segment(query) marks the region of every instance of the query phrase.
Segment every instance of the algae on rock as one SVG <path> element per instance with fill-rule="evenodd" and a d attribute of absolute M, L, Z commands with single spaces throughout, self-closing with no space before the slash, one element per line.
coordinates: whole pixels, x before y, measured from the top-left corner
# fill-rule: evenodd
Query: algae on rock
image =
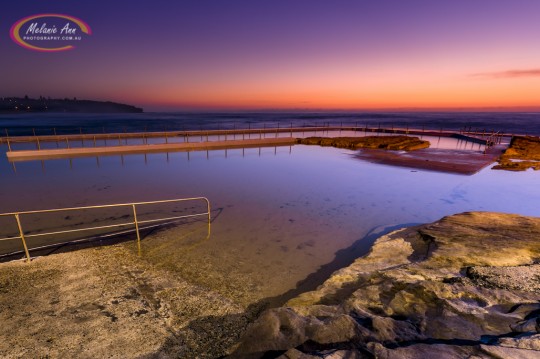
<path fill-rule="evenodd" d="M 365 148 L 374 149 L 397 150 L 411 151 L 426 148 L 431 144 L 427 141 L 421 140 L 417 137 L 407 136 L 367 136 L 365 137 L 337 137 L 333 138 L 325 137 L 315 137 L 301 138 L 297 139 L 297 144 L 311 145 L 330 146 L 339 148 L 356 149 Z"/>

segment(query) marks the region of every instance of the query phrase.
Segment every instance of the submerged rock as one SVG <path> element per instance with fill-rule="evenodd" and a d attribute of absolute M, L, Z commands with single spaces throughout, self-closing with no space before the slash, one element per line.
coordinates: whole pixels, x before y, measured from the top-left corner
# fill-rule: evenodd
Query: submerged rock
<path fill-rule="evenodd" d="M 426 148 L 431 144 L 427 141 L 421 140 L 417 137 L 407 136 L 368 136 L 366 137 L 337 137 L 333 138 L 323 137 L 315 137 L 301 138 L 297 139 L 297 144 L 311 145 L 330 146 L 339 148 L 354 149 L 365 148 L 374 149 L 397 150 L 411 151 Z"/>
<path fill-rule="evenodd" d="M 499 159 L 499 164 L 493 167 L 493 169 L 498 169 L 516 171 L 523 171 L 532 168 L 535 170 L 540 170 L 540 137 L 530 136 L 514 136 L 512 139 L 509 147 Z"/>
<path fill-rule="evenodd" d="M 289 301 L 286 307 L 267 310 L 251 325 L 233 357 L 258 358 L 269 354 L 289 358 L 331 357 L 332 353 L 340 353 L 336 358 L 410 358 L 515 357 L 540 357 L 539 318 L 540 314 L 539 267 L 536 263 L 540 258 L 540 219 L 506 214 L 472 212 L 446 217 L 436 223 L 400 230 L 379 238 L 368 255 L 358 259 L 350 266 L 336 272 L 316 291 L 305 293 Z"/>

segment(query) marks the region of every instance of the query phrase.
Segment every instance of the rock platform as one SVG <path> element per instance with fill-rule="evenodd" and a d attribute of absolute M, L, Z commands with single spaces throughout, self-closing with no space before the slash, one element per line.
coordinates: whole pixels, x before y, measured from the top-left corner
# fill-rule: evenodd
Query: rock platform
<path fill-rule="evenodd" d="M 287 358 L 530 358 L 540 357 L 540 236 L 540 219 L 506 214 L 473 212 L 446 217 L 435 223 L 399 230 L 378 239 L 368 255 L 358 259 L 350 266 L 338 271 L 315 291 L 305 293 L 287 303 L 285 307 L 267 310 L 249 327 L 233 357 L 246 358 L 272 357 Z"/>

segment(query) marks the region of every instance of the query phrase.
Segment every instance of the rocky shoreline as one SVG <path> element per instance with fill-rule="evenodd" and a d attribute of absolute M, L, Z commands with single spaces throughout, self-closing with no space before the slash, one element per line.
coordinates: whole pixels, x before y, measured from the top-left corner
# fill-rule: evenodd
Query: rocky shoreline
<path fill-rule="evenodd" d="M 219 291 L 187 280 L 172 265 L 154 263 L 152 257 L 138 257 L 133 241 L 105 247 L 90 248 L 38 258 L 30 264 L 18 261 L 0 264 L 0 356 L 8 358 L 27 357 L 53 357 L 221 358 L 426 358 L 430 357 L 453 358 L 537 358 L 540 354 L 540 218 L 485 212 L 470 212 L 446 217 L 434 223 L 399 230 L 379 238 L 368 255 L 357 259 L 353 264 L 336 272 L 316 290 L 302 294 L 278 308 L 266 309 L 264 303 L 243 304 Z M 160 240 L 168 244 L 165 231 Z"/>
<path fill-rule="evenodd" d="M 540 257 L 540 219 L 506 214 L 473 212 L 450 216 L 432 224 L 400 230 L 379 238 L 368 255 L 358 259 L 350 266 L 336 272 L 316 291 L 305 293 L 289 301 L 286 306 L 264 312 L 248 329 L 233 357 L 246 358 L 274 357 L 287 358 L 518 358 L 538 358 L 540 354 Z"/>
<path fill-rule="evenodd" d="M 497 169 L 513 171 L 524 171 L 530 168 L 536 170 L 540 170 L 540 137 L 528 136 L 514 136 L 511 141 L 510 145 L 503 154 L 499 158 L 499 164 L 493 167 L 493 169 Z"/>

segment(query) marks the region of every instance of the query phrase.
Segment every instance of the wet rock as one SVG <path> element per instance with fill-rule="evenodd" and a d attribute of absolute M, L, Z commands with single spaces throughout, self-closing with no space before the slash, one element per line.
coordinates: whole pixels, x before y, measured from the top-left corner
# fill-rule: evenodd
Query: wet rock
<path fill-rule="evenodd" d="M 392 150 L 398 151 L 411 151 L 426 148 L 431 144 L 427 141 L 421 140 L 417 137 L 407 136 L 367 136 L 365 137 L 337 137 L 333 138 L 321 137 L 312 137 L 297 139 L 297 143 L 307 145 L 311 145 L 330 146 L 339 148 L 354 149 L 364 148 Z"/>
<path fill-rule="evenodd" d="M 540 170 L 540 137 L 530 136 L 514 136 L 512 139 L 509 147 L 499 159 L 499 164 L 493 167 L 493 169 L 498 169 L 516 171 L 523 171 L 532 168 L 535 170 Z"/>
<path fill-rule="evenodd" d="M 294 349 L 294 355 L 319 355 L 322 350 L 349 351 L 379 358 L 436 358 L 486 357 L 487 353 L 508 353 L 507 357 L 528 357 L 538 344 L 537 338 L 540 295 L 538 288 L 538 266 L 536 262 L 540 256 L 540 219 L 506 214 L 471 212 L 447 217 L 435 223 L 401 230 L 379 238 L 368 255 L 358 259 L 350 266 L 336 272 L 315 291 L 303 294 L 289 301 L 287 307 L 268 310 L 248 328 L 249 335 L 243 338 L 238 353 L 247 354 L 255 344 L 258 357 L 277 349 L 286 351 Z M 526 336 L 516 336 L 519 332 L 525 332 Z"/>

